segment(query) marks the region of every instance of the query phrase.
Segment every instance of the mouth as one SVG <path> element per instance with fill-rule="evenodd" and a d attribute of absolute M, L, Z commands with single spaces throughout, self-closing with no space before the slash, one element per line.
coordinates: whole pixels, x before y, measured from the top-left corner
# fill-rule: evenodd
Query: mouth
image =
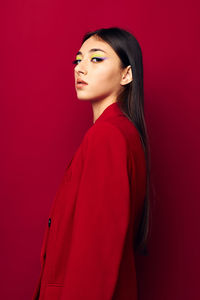
<path fill-rule="evenodd" d="M 76 87 L 79 88 L 86 87 L 84 86 L 88 85 L 88 83 L 79 78 L 80 79 L 77 79 L 76 83 Z"/>
<path fill-rule="evenodd" d="M 77 83 L 76 86 L 78 88 L 83 88 L 87 86 L 87 84 L 81 83 Z"/>

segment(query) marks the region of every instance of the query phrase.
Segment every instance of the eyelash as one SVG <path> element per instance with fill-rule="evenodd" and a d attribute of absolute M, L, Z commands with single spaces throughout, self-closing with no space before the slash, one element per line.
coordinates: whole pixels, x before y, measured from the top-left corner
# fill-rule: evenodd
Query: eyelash
<path fill-rule="evenodd" d="M 91 59 L 97 59 L 97 62 L 103 61 L 103 59 L 102 58 L 94 57 Z M 77 64 L 79 62 L 77 61 L 81 61 L 79 59 L 72 61 L 73 64 Z"/>

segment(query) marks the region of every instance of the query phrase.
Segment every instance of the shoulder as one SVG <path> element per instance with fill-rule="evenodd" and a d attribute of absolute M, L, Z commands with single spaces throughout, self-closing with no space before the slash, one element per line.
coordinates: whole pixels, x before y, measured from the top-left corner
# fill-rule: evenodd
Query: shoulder
<path fill-rule="evenodd" d="M 85 139 L 89 142 L 100 140 L 116 142 L 117 144 L 117 141 L 124 143 L 126 142 L 125 136 L 124 136 L 122 131 L 116 125 L 111 123 L 107 121 L 103 121 L 105 122 L 98 123 L 93 125 L 87 132 L 85 136 Z"/>
<path fill-rule="evenodd" d="M 97 150 L 103 148 L 107 147 L 111 148 L 115 148 L 119 150 L 120 149 L 127 150 L 127 142 L 125 137 L 122 131 L 116 125 L 106 121 L 103 122 L 95 124 L 91 127 L 89 129 L 86 133 L 84 139 L 84 146 L 86 150 L 92 147 L 96 147 Z"/>

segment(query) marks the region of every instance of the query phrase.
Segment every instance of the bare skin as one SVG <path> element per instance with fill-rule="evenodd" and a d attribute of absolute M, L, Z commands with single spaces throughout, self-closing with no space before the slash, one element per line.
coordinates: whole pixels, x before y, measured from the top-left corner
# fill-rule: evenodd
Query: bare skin
<path fill-rule="evenodd" d="M 120 64 L 120 60 L 118 56 L 109 44 L 101 40 L 96 37 L 92 36 L 87 40 L 83 43 L 76 58 L 78 62 L 74 69 L 75 86 L 78 99 L 87 101 L 91 101 L 93 112 L 93 124 L 104 110 L 108 106 L 113 103 L 117 101 L 117 97 L 124 87 L 122 87 L 132 81 L 132 71 L 130 65 L 123 69 L 122 69 Z M 87 83 L 87 85 L 77 86 L 77 79 L 81 79 Z M 89 51 L 94 48 L 104 50 L 102 51 Z"/>

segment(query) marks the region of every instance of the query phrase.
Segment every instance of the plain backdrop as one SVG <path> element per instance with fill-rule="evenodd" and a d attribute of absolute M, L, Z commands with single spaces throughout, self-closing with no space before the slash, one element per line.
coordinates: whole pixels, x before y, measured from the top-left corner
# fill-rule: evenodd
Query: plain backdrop
<path fill-rule="evenodd" d="M 199 9 L 196 1 L 151 1 L 147 0 L 133 1 L 78 1 L 71 3 L 61 0 L 27 0 L 7 1 L 0 2 L 0 123 L 1 127 L 0 144 L 0 187 L 0 299 L 9 300 L 26 300 L 31 298 L 39 274 L 40 266 L 39 258 L 43 235 L 50 207 L 66 166 L 80 143 L 85 133 L 92 124 L 92 111 L 90 102 L 78 100 L 75 93 L 72 61 L 81 46 L 81 39 L 85 32 L 103 27 L 119 26 L 132 32 L 139 41 L 143 52 L 145 103 L 145 111 L 150 140 L 153 190 L 151 238 L 149 242 L 149 257 L 137 256 L 138 281 L 141 300 L 199 300 L 200 239 L 199 155 L 200 151 L 199 131 L 200 127 L 199 114 L 199 71 L 200 67 L 199 26 Z"/>

